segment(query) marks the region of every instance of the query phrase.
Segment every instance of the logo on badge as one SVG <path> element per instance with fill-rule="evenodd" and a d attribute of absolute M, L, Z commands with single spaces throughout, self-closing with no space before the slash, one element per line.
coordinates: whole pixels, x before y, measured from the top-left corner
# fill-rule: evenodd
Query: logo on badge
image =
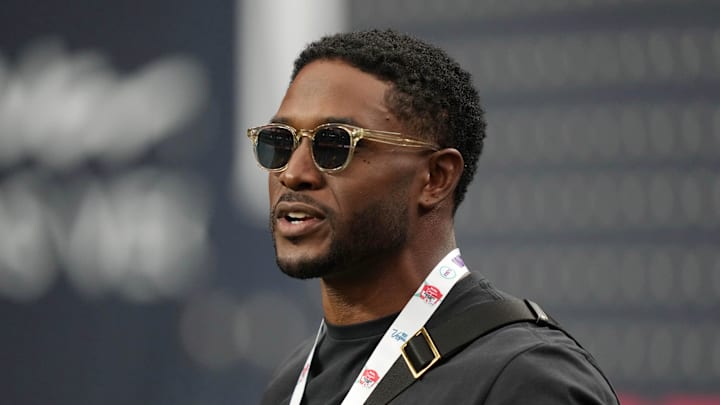
<path fill-rule="evenodd" d="M 407 333 L 401 330 L 394 328 L 392 330 L 391 338 L 399 342 L 403 342 L 407 341 L 408 335 Z"/>
<path fill-rule="evenodd" d="M 419 293 L 414 296 L 421 298 L 421 300 L 430 305 L 434 305 L 444 296 L 437 287 L 425 283 Z"/>
<path fill-rule="evenodd" d="M 457 274 L 455 270 L 453 268 L 446 266 L 444 266 L 439 269 L 439 272 L 442 277 L 446 279 L 451 279 L 455 278 Z"/>
<path fill-rule="evenodd" d="M 365 369 L 359 378 L 358 382 L 362 387 L 367 388 L 372 388 L 377 382 L 380 378 L 378 374 L 375 370 L 369 369 Z"/>
<path fill-rule="evenodd" d="M 460 267 L 464 267 L 465 265 L 463 260 L 461 256 L 459 255 L 457 256 L 455 256 L 452 260 L 454 263 Z"/>
<path fill-rule="evenodd" d="M 303 382 L 307 376 L 310 366 L 310 364 L 306 364 L 303 368 L 298 379 L 298 381 L 297 383 L 299 384 Z"/>

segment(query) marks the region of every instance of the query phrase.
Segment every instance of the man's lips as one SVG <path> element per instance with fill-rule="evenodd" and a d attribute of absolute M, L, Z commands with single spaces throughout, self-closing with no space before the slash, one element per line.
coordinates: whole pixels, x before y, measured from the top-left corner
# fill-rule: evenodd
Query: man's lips
<path fill-rule="evenodd" d="M 288 238 L 295 238 L 307 235 L 314 231 L 322 222 L 326 218 L 324 213 L 321 209 L 305 203 L 280 201 L 275 207 L 274 212 L 275 231 L 281 236 Z"/>

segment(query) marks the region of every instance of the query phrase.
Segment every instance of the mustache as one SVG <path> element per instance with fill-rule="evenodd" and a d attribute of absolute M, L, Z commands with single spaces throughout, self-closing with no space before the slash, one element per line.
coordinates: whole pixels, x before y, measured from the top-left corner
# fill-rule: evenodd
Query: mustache
<path fill-rule="evenodd" d="M 311 205 L 316 205 L 314 206 L 320 205 L 315 199 L 305 194 L 288 192 L 281 195 L 277 202 L 299 202 Z"/>

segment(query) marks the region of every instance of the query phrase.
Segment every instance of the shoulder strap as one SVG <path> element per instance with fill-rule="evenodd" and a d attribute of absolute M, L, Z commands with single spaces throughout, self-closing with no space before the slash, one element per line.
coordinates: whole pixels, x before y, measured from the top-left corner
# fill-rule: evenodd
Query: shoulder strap
<path fill-rule="evenodd" d="M 521 322 L 531 322 L 560 329 L 557 323 L 532 301 L 510 298 L 477 305 L 459 314 L 443 324 L 427 330 L 424 327 L 405 343 L 400 350 L 402 355 L 398 358 L 365 403 L 371 405 L 385 405 L 402 392 L 436 364 L 439 360 L 445 360 L 458 352 L 474 340 L 493 331 L 510 324 Z"/>

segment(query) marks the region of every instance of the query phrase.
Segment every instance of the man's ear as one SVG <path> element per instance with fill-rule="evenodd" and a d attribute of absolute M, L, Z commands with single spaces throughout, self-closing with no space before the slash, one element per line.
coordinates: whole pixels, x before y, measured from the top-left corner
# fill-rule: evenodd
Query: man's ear
<path fill-rule="evenodd" d="M 432 210 L 446 200 L 450 205 L 454 204 L 453 198 L 454 192 L 463 170 L 464 164 L 464 160 L 459 151 L 453 148 L 447 148 L 436 152 L 431 156 L 428 162 L 428 171 L 425 184 L 422 190 L 419 203 L 421 208 L 425 210 Z"/>

